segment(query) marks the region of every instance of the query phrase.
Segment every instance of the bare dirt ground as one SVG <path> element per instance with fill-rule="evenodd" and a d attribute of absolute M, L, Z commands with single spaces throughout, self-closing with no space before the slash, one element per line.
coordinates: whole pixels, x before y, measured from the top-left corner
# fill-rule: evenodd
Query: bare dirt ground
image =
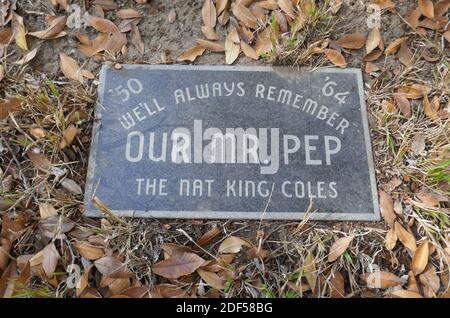
<path fill-rule="evenodd" d="M 1 120 L 0 203 L 2 226 L 0 250 L 0 296 L 17 297 L 287 297 L 448 297 L 449 277 L 449 150 L 449 44 L 442 35 L 448 28 L 448 6 L 440 26 L 435 29 L 421 27 L 411 28 L 405 21 L 418 6 L 418 1 L 393 1 L 395 8 L 388 5 L 391 1 L 372 1 L 382 7 L 379 25 L 383 45 L 376 45 L 381 55 L 368 63 L 365 43 L 358 49 L 349 49 L 335 43 L 345 35 L 358 32 L 367 36 L 374 29 L 366 22 L 373 12 L 366 1 L 345 1 L 337 14 L 331 14 L 328 1 L 312 1 L 321 10 L 307 11 L 310 17 L 305 26 L 289 40 L 293 23 L 283 33 L 280 20 L 268 54 L 256 61 L 241 53 L 233 65 L 281 65 L 312 68 L 338 65 L 326 57 L 325 49 L 336 50 L 345 57 L 346 67 L 362 68 L 365 81 L 365 90 L 383 218 L 381 222 L 316 222 L 305 219 L 297 222 L 178 220 L 141 220 L 119 219 L 103 207 L 104 219 L 90 219 L 83 216 L 82 196 L 87 166 L 99 70 L 102 64 L 146 63 L 150 64 L 191 63 L 177 60 L 188 49 L 197 45 L 195 38 L 205 38 L 201 30 L 203 1 L 150 1 L 140 4 L 135 1 L 112 1 L 117 6 L 109 11 L 102 0 L 96 3 L 104 8 L 104 18 L 121 25 L 117 13 L 120 8 L 133 8 L 142 14 L 138 27 L 144 46 L 143 54 L 133 45 L 129 31 L 127 49 L 87 56 L 80 51 L 78 33 L 87 34 L 92 40 L 100 33 L 92 27 L 64 28 L 67 35 L 54 39 L 40 39 L 28 34 L 26 38 L 28 50 L 37 48 L 37 55 L 30 62 L 13 64 L 28 52 L 20 48 L 16 36 L 0 55 L 5 75 L 0 81 Z M 28 33 L 48 28 L 45 17 L 67 15 L 64 9 L 55 7 L 47 0 L 34 1 L 18 0 L 15 12 L 22 17 Z M 83 70 L 89 70 L 95 78 L 86 77 L 81 85 L 61 71 L 60 53 L 65 53 L 77 61 Z M 164 263 L 187 253 L 191 259 L 183 275 L 170 277 L 164 270 Z M 213 53 L 206 50 L 192 64 L 222 65 L 226 62 L 224 52 Z M 68 1 L 93 15 L 98 15 L 95 1 Z M 406 36 L 407 48 L 385 53 L 391 43 Z M 223 42 L 229 32 L 228 27 L 216 26 L 217 33 Z M 201 257 L 208 262 L 191 270 L 195 257 Z M 406 64 L 400 61 L 409 49 L 412 55 Z M 19 98 L 20 106 L 13 109 L 11 98 Z M 71 126 L 77 128 L 74 136 L 68 131 Z M 261 34 L 265 28 L 258 28 L 253 34 Z M 68 146 L 61 147 L 61 140 L 67 140 Z M 0 32 L 13 25 L 7 22 Z M 366 72 L 367 66 L 380 68 Z M 429 101 L 433 111 L 423 105 Z M 289 1 L 294 4 L 311 1 Z M 399 92 L 407 98 L 396 98 Z"/>

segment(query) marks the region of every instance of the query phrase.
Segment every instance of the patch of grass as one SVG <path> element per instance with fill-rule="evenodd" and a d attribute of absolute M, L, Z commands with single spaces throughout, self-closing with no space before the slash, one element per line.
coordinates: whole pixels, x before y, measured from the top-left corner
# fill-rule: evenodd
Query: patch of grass
<path fill-rule="evenodd" d="M 427 171 L 427 176 L 431 182 L 439 182 L 443 181 L 446 182 L 450 182 L 450 159 L 446 159 L 448 160 L 445 160 L 441 163 L 431 168 Z"/>
<path fill-rule="evenodd" d="M 260 287 L 261 292 L 265 295 L 266 298 L 277 298 L 276 294 L 266 285 L 265 284 L 261 284 Z"/>

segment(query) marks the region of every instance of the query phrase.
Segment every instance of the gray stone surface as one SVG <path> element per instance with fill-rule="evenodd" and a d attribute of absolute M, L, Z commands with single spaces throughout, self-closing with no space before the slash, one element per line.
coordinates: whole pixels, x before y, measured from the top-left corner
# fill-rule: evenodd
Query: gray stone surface
<path fill-rule="evenodd" d="M 85 197 L 86 215 L 100 216 L 100 212 L 94 208 L 90 200 L 94 194 L 114 212 L 122 216 L 176 218 L 302 219 L 308 208 L 315 211 L 310 218 L 325 220 L 379 220 L 379 211 L 361 73 L 356 69 L 327 69 L 312 73 L 285 68 L 256 67 L 186 66 L 180 65 L 164 66 L 124 65 L 120 71 L 106 66 L 102 69 L 99 105 L 96 109 L 96 121 L 91 149 Z"/>

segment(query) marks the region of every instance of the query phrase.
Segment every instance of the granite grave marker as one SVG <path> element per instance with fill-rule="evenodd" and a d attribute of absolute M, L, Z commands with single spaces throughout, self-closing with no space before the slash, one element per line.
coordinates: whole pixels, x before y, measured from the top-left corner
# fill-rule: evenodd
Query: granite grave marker
<path fill-rule="evenodd" d="M 90 200 L 95 195 L 112 211 L 120 216 L 178 218 L 302 219 L 309 207 L 312 219 L 331 220 L 379 220 L 376 186 L 361 72 L 357 69 L 326 69 L 314 72 L 301 71 L 289 68 L 253 67 L 191 66 L 178 65 L 164 66 L 124 65 L 120 70 L 107 66 L 103 66 L 87 178 L 85 196 L 86 215 L 101 216 Z"/>

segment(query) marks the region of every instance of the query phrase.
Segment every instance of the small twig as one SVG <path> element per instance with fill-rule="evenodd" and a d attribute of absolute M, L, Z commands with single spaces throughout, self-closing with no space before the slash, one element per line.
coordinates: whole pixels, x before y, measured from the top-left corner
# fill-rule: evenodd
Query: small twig
<path fill-rule="evenodd" d="M 183 229 L 177 229 L 176 231 L 180 232 L 181 233 L 193 243 L 201 250 L 213 258 L 217 261 L 218 259 L 217 257 L 213 255 L 209 252 L 196 243 Z"/>

